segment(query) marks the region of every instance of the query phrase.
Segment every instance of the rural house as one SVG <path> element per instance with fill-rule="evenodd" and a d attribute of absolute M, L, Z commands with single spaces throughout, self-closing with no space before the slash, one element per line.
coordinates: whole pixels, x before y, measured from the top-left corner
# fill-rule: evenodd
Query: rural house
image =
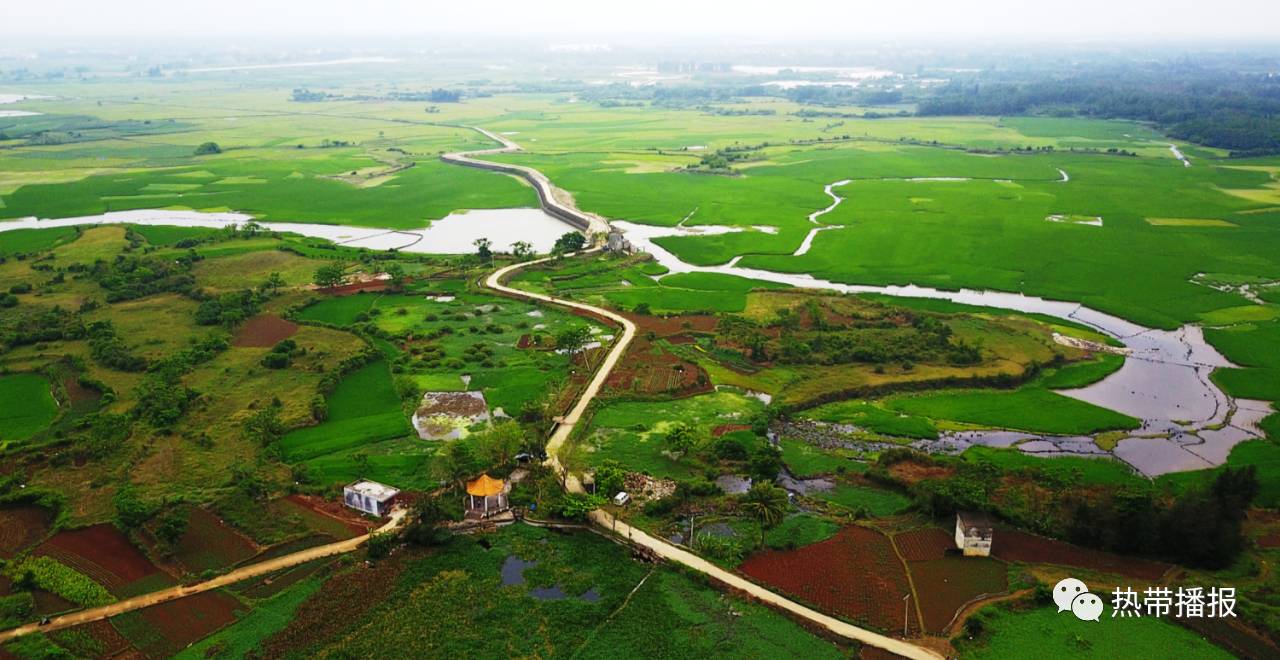
<path fill-rule="evenodd" d="M 956 546 L 963 551 L 964 556 L 990 556 L 993 533 L 992 524 L 988 516 L 984 513 L 969 511 L 957 512 L 956 521 L 955 538 Z"/>
<path fill-rule="evenodd" d="M 368 480 L 359 480 L 344 487 L 344 502 L 348 507 L 379 517 L 387 515 L 400 491 L 384 484 Z"/>
<path fill-rule="evenodd" d="M 483 519 L 508 510 L 509 506 L 507 497 L 508 485 L 502 480 L 493 478 L 484 473 L 478 478 L 467 483 L 466 488 L 467 496 L 464 502 L 465 513 L 467 518 L 476 519 Z"/>

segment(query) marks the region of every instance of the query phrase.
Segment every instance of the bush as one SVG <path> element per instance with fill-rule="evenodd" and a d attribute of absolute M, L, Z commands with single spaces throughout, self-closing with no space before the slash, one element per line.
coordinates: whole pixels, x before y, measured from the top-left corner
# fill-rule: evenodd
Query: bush
<path fill-rule="evenodd" d="M 205 142 L 196 147 L 194 154 L 198 156 L 202 155 L 220 154 L 222 151 L 221 147 L 216 142 Z"/>
<path fill-rule="evenodd" d="M 25 283 L 25 282 L 9 287 L 9 294 L 23 294 L 31 292 L 33 287 L 30 283 Z"/>
<path fill-rule="evenodd" d="M 706 533 L 697 535 L 693 547 L 699 552 L 713 559 L 735 564 L 741 560 L 743 555 L 743 549 L 736 539 L 729 537 Z"/>

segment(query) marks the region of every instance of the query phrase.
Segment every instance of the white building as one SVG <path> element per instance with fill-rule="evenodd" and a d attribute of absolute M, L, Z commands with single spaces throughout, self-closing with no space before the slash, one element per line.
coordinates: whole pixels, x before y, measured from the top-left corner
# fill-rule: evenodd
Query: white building
<path fill-rule="evenodd" d="M 956 519 L 955 540 L 957 548 L 962 549 L 964 556 L 990 556 L 993 535 L 993 528 L 989 517 L 984 513 L 968 511 L 962 511 L 957 513 Z"/>
<path fill-rule="evenodd" d="M 387 515 L 390 511 L 399 490 L 380 483 L 368 480 L 360 480 L 344 487 L 344 502 L 346 506 L 379 517 Z"/>

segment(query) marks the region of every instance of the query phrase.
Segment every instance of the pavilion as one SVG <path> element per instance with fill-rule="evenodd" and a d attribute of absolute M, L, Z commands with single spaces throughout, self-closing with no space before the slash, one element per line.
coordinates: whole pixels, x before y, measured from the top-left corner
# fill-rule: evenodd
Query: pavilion
<path fill-rule="evenodd" d="M 487 518 L 510 509 L 507 496 L 508 486 L 503 480 L 493 478 L 484 474 L 466 484 L 467 497 L 464 501 L 464 509 L 468 518 Z"/>

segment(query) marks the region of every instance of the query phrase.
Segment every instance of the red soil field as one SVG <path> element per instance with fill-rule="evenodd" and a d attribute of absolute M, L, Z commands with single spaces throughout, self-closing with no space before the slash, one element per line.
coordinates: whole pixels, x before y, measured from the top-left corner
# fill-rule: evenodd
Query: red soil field
<path fill-rule="evenodd" d="M 651 331 L 661 338 L 691 332 L 713 332 L 717 326 L 718 317 L 710 315 L 690 315 L 663 317 L 640 315 L 622 313 L 621 315 L 631 320 L 637 325 L 638 335 L 642 336 Z M 684 327 L 687 322 L 690 327 Z"/>
<path fill-rule="evenodd" d="M 50 556 L 84 573 L 110 590 L 114 593 L 128 584 L 160 572 L 142 552 L 137 549 L 125 535 L 109 524 L 104 523 L 84 528 L 59 532 L 37 548 L 36 554 Z"/>
<path fill-rule="evenodd" d="M 998 528 L 994 532 L 991 555 L 1005 561 L 1031 563 L 1045 563 L 1072 566 L 1148 580 L 1157 580 L 1171 568 L 1169 564 L 1079 547 L 1065 542 L 1038 536 L 1017 530 Z"/>
<path fill-rule="evenodd" d="M 961 607 L 980 596 L 1002 593 L 1008 590 L 1006 564 L 991 558 L 951 556 L 939 559 L 908 562 L 924 618 L 925 629 L 930 633 L 941 634 Z"/>
<path fill-rule="evenodd" d="M 62 635 L 69 633 L 76 636 L 80 634 L 86 635 L 94 641 L 96 648 L 92 649 L 91 655 L 95 657 L 105 657 L 119 658 L 127 651 L 133 651 L 130 642 L 126 639 L 106 620 L 101 620 L 90 623 L 75 626 L 62 631 L 55 632 L 52 636 L 56 642 L 63 643 Z M 78 649 L 70 648 L 73 652 Z M 82 649 L 87 652 L 91 649 Z"/>
<path fill-rule="evenodd" d="M 20 551 L 41 540 L 51 527 L 51 515 L 44 508 L 27 506 L 0 509 L 0 558 L 11 558 Z"/>
<path fill-rule="evenodd" d="M 607 379 L 605 387 L 617 391 L 629 391 L 641 394 L 674 394 L 685 396 L 712 391 L 713 387 L 709 377 L 701 367 L 694 363 L 686 361 L 664 349 L 656 346 L 642 337 L 637 337 L 629 347 L 626 354 Z"/>
<path fill-rule="evenodd" d="M 328 639 L 344 630 L 368 610 L 381 604 L 393 591 L 403 566 L 394 558 L 336 575 L 325 582 L 319 591 L 304 601 L 286 627 L 264 642 L 260 648 L 260 656 L 272 658 L 295 654 L 322 640 Z"/>
<path fill-rule="evenodd" d="M 282 340 L 292 336 L 297 332 L 298 328 L 297 324 L 273 315 L 263 314 L 249 319 L 241 326 L 233 340 L 232 345 L 240 347 L 270 347 Z"/>
<path fill-rule="evenodd" d="M 387 288 L 388 284 L 387 280 L 369 280 L 371 281 L 357 282 L 339 286 L 315 289 L 320 293 L 336 296 L 342 296 L 354 294 L 364 291 L 381 291 Z"/>
<path fill-rule="evenodd" d="M 946 555 L 946 551 L 955 548 L 954 536 L 935 526 L 913 530 L 895 535 L 893 540 L 903 558 L 908 562 L 919 561 L 942 560 Z"/>
<path fill-rule="evenodd" d="M 746 430 L 751 430 L 752 426 L 743 424 L 723 424 L 712 428 L 712 437 L 719 437 L 725 434 L 737 431 Z"/>
<path fill-rule="evenodd" d="M 235 565 L 254 556 L 259 550 L 250 540 L 222 521 L 213 513 L 203 508 L 190 507 L 186 531 L 178 542 L 174 554 L 175 558 L 187 572 L 197 574 L 209 569 L 219 569 Z"/>
<path fill-rule="evenodd" d="M 142 621 L 122 622 L 119 626 L 137 647 L 149 658 L 166 658 L 172 656 L 186 647 L 236 620 L 235 610 L 245 608 L 235 598 L 220 591 L 209 591 L 145 608 L 136 613 Z"/>
<path fill-rule="evenodd" d="M 304 510 L 331 520 L 343 526 L 350 532 L 349 536 L 356 536 L 364 534 L 379 526 L 379 522 L 367 520 L 358 513 L 340 503 L 312 496 L 297 494 L 293 494 L 286 497 L 286 501 Z M 326 529 L 320 531 L 330 531 Z"/>
<path fill-rule="evenodd" d="M 830 539 L 793 550 L 767 552 L 755 555 L 739 566 L 739 571 L 764 584 L 778 589 L 827 612 L 888 631 L 901 630 L 903 626 L 903 599 L 909 592 L 907 578 L 888 538 L 872 529 L 849 525 Z"/>

